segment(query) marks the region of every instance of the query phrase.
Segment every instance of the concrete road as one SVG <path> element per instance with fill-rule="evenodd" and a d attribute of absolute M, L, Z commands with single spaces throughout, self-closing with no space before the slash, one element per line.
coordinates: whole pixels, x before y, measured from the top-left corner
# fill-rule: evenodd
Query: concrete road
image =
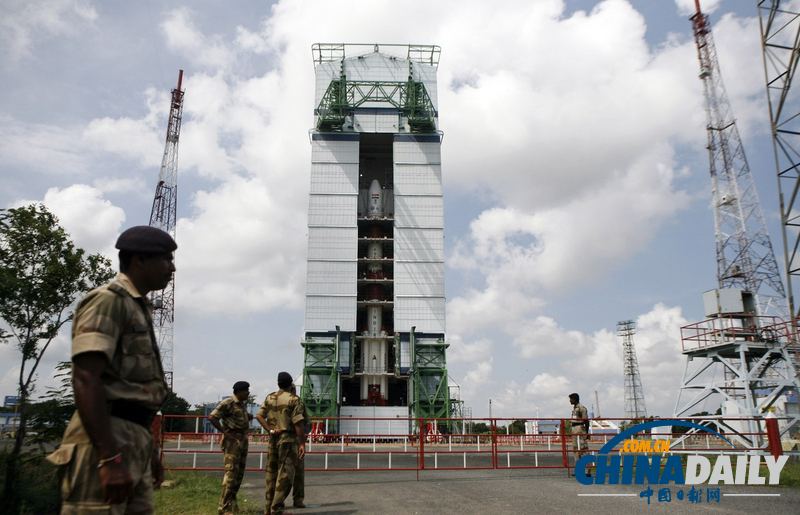
<path fill-rule="evenodd" d="M 356 514 L 466 514 L 489 513 L 580 513 L 589 514 L 692 513 L 747 514 L 796 513 L 800 504 L 800 490 L 771 487 L 721 486 L 719 502 L 706 500 L 706 485 L 702 485 L 702 502 L 692 504 L 685 496 L 683 500 L 676 499 L 678 490 L 689 491 L 690 487 L 671 485 L 671 502 L 658 502 L 658 485 L 654 488 L 650 503 L 639 495 L 648 485 L 602 485 L 582 486 L 562 470 L 548 469 L 516 470 L 433 471 L 407 472 L 308 472 L 306 480 L 306 509 L 288 509 L 294 513 L 343 515 Z M 260 513 L 264 504 L 264 472 L 247 472 L 240 493 L 240 507 L 251 513 Z M 603 494 L 603 497 L 587 497 L 578 494 Z M 747 497 L 729 495 L 746 493 Z M 212 473 L 221 479 L 222 473 Z"/>

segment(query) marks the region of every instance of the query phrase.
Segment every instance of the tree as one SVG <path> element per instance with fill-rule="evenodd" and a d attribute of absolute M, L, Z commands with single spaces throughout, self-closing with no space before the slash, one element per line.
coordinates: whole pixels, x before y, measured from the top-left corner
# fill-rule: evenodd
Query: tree
<path fill-rule="evenodd" d="M 189 413 L 190 404 L 184 399 L 171 390 L 168 395 L 161 409 L 162 415 L 185 415 Z M 166 418 L 165 432 L 188 432 L 194 430 L 194 421 L 189 419 L 181 418 L 171 418 Z"/>
<path fill-rule="evenodd" d="M 43 447 L 43 444 L 59 440 L 63 435 L 75 408 L 71 375 L 72 365 L 71 361 L 61 361 L 56 367 L 56 373 L 54 377 L 60 378 L 59 388 L 48 388 L 48 392 L 42 396 L 39 402 L 31 404 L 28 409 L 29 420 L 28 425 L 30 431 L 37 433 L 31 440 Z"/>
<path fill-rule="evenodd" d="M 486 423 L 482 422 L 478 422 L 473 424 L 471 430 L 472 434 L 484 434 L 489 433 L 491 429 Z"/>
<path fill-rule="evenodd" d="M 6 324 L 0 334 L 2 343 L 14 342 L 21 353 L 18 381 L 19 420 L 15 443 L 8 459 L 3 498 L 6 506 L 16 510 L 17 503 L 16 471 L 25 435 L 28 416 L 27 406 L 34 384 L 38 367 L 48 347 L 64 325 L 71 320 L 77 298 L 91 289 L 111 279 L 114 275 L 108 259 L 98 254 L 87 255 L 83 249 L 75 248 L 66 231 L 60 226 L 56 217 L 39 203 L 24 207 L 0 211 L 0 318 Z"/>

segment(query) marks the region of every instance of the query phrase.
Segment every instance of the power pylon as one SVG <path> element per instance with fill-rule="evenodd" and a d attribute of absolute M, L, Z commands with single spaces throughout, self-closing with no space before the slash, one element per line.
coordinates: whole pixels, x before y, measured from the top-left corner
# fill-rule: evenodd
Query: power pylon
<path fill-rule="evenodd" d="M 149 225 L 163 230 L 176 238 L 177 196 L 178 149 L 183 107 L 184 93 L 181 89 L 183 70 L 180 69 L 177 88 L 172 90 L 165 148 L 151 212 Z M 149 293 L 154 306 L 153 319 L 164 371 L 170 391 L 173 387 L 173 342 L 174 306 L 174 276 L 165 289 Z"/>
<path fill-rule="evenodd" d="M 699 0 L 695 0 L 697 11 L 691 18 L 700 64 L 700 75 L 704 88 L 708 121 L 707 132 L 716 240 L 717 272 L 718 286 L 723 289 L 736 289 L 751 292 L 755 298 L 758 315 L 786 318 L 788 312 L 785 292 L 754 182 L 723 82 L 708 19 L 700 10 Z"/>
<path fill-rule="evenodd" d="M 617 335 L 623 339 L 624 394 L 624 403 L 625 413 L 627 418 L 633 418 L 642 419 L 647 417 L 645 401 L 633 339 L 635 332 L 635 322 L 629 320 L 617 322 Z"/>

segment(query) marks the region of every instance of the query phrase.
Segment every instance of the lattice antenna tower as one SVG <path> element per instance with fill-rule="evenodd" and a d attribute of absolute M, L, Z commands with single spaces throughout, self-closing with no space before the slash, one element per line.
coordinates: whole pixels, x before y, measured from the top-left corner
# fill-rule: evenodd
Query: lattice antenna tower
<path fill-rule="evenodd" d="M 170 111 L 166 136 L 165 148 L 151 212 L 149 225 L 164 230 L 174 238 L 176 237 L 177 200 L 178 148 L 183 106 L 184 93 L 181 89 L 183 70 L 180 69 L 177 88 L 171 91 Z M 160 351 L 165 375 L 170 391 L 173 387 L 173 351 L 174 297 L 175 281 L 174 276 L 164 290 L 151 292 L 150 298 L 154 305 L 153 318 L 156 336 Z"/>
<path fill-rule="evenodd" d="M 800 199 L 798 195 L 800 188 L 800 96 L 797 88 L 792 88 L 800 57 L 800 13 L 796 4 L 774 0 L 760 0 L 758 5 L 767 95 L 769 107 L 773 141 L 774 158 L 776 165 L 787 282 L 787 300 L 792 318 L 797 318 L 800 312 L 794 302 L 793 285 L 800 276 L 800 229 Z"/>
<path fill-rule="evenodd" d="M 723 83 L 708 17 L 701 12 L 699 0 L 695 0 L 697 11 L 691 18 L 700 64 L 700 77 L 703 82 L 708 122 L 707 132 L 716 240 L 717 276 L 719 288 L 733 288 L 751 292 L 755 297 L 758 314 L 785 318 L 788 314 L 785 292 L 770 240 L 757 192 Z"/>
<path fill-rule="evenodd" d="M 629 320 L 617 322 L 617 335 L 621 337 L 623 341 L 624 392 L 624 406 L 626 417 L 641 419 L 647 417 L 645 401 L 634 344 L 633 337 L 635 333 L 635 322 Z"/>

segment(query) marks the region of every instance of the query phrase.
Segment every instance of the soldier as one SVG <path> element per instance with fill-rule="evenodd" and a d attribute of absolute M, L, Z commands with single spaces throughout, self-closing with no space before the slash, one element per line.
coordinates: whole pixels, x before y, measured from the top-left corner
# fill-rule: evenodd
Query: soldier
<path fill-rule="evenodd" d="M 249 395 L 249 384 L 245 381 L 238 381 L 233 386 L 233 395 L 220 403 L 212 412 L 208 418 L 211 424 L 224 435 L 219 445 L 224 454 L 225 471 L 222 494 L 218 510 L 219 515 L 232 514 L 238 510 L 236 497 L 245 471 L 248 448 L 248 430 L 253 416 L 247 412 L 247 407 L 245 403 Z"/>
<path fill-rule="evenodd" d="M 295 473 L 292 487 L 293 505 L 297 508 L 305 508 L 304 499 L 305 490 L 304 488 L 305 466 L 305 460 L 303 459 L 297 461 L 295 469 Z M 310 418 L 305 405 L 301 399 L 300 403 L 303 412 L 304 434 L 307 435 L 310 428 Z M 296 387 L 293 382 L 289 391 L 296 396 Z"/>
<path fill-rule="evenodd" d="M 588 447 L 587 436 L 589 428 L 588 414 L 586 409 L 579 401 L 579 396 L 576 392 L 569 395 L 569 402 L 573 405 L 572 418 L 572 426 L 571 430 L 572 434 L 573 452 L 576 464 L 582 456 L 587 454 Z M 591 477 L 591 470 L 587 469 L 586 475 Z"/>
<path fill-rule="evenodd" d="M 90 292 L 78 304 L 72 324 L 72 378 L 76 408 L 58 450 L 47 458 L 59 467 L 63 514 L 91 513 L 130 514 L 154 514 L 153 492 L 163 481 L 163 468 L 150 428 L 152 421 L 166 398 L 168 392 L 152 322 L 152 305 L 146 297 L 149 292 L 166 288 L 175 270 L 172 252 L 178 247 L 168 233 L 152 227 L 139 226 L 124 231 L 115 244 L 119 251 L 120 273 L 113 281 Z"/>
<path fill-rule="evenodd" d="M 283 513 L 284 503 L 292 487 L 296 462 L 303 459 L 305 452 L 305 437 L 302 405 L 299 398 L 290 392 L 293 377 L 285 371 L 278 374 L 279 390 L 268 395 L 255 417 L 264 428 L 270 432 L 266 478 L 266 496 L 265 515 L 279 515 Z"/>

